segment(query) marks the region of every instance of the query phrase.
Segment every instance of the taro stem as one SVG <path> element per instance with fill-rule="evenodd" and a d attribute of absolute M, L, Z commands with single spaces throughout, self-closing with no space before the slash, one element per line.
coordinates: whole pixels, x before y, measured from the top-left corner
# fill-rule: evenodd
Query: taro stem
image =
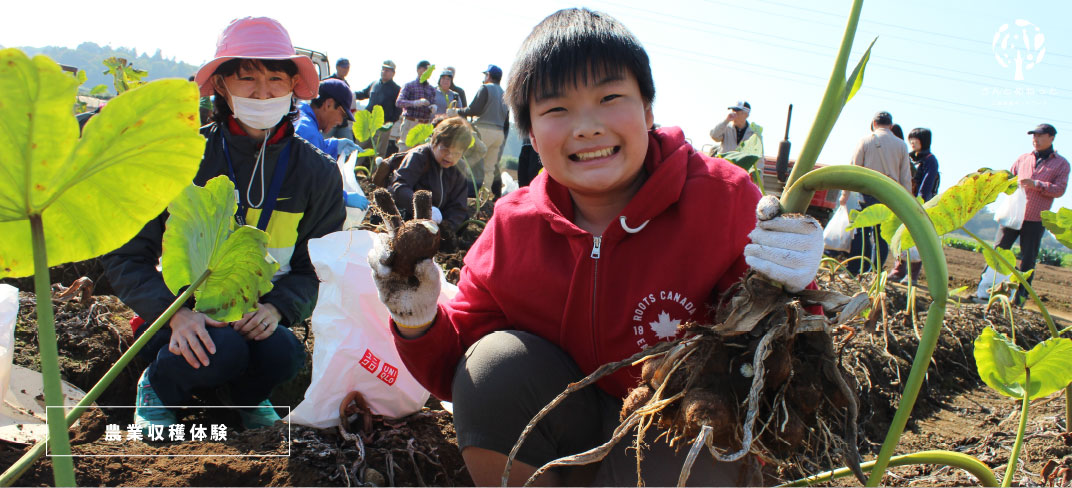
<path fill-rule="evenodd" d="M 1024 394 L 1020 421 L 1015 441 L 1001 486 L 1003 488 L 1009 487 L 1018 463 L 1018 458 L 1022 448 L 1027 424 L 1030 399 L 1029 388 L 1030 390 L 1030 368 L 1025 365 Z"/>
<path fill-rule="evenodd" d="M 927 281 L 933 301 L 928 310 L 926 323 L 900 403 L 878 456 L 867 485 L 876 486 L 880 482 L 907 422 L 926 374 L 943 323 L 948 293 L 948 278 L 945 258 L 940 241 L 926 212 L 902 187 L 891 179 L 875 171 L 857 166 L 841 165 L 821 168 L 805 174 L 783 194 L 782 203 L 785 211 L 804 213 L 813 192 L 825 189 L 840 189 L 870 194 L 889 207 L 902 221 L 915 240 L 927 274 Z"/>
<path fill-rule="evenodd" d="M 995 487 L 999 484 L 989 467 L 973 457 L 959 452 L 939 450 L 931 450 L 892 457 L 888 466 L 901 466 L 934 464 L 947 465 L 965 470 L 977 478 L 982 486 Z M 835 479 L 852 475 L 852 471 L 847 467 L 789 482 L 781 486 L 808 486 L 822 483 L 826 483 Z M 875 461 L 870 461 L 859 465 L 863 471 L 872 471 Z"/>
<path fill-rule="evenodd" d="M 64 406 L 58 360 L 58 352 L 51 295 L 50 281 L 43 222 L 39 214 L 29 216 L 31 228 L 34 262 L 34 278 L 37 307 L 37 319 L 40 359 L 46 404 L 46 421 L 52 444 L 52 461 L 55 486 L 75 486 L 75 480 L 67 427 L 64 421 Z"/>
<path fill-rule="evenodd" d="M 65 421 L 67 428 L 73 425 L 86 409 L 90 405 L 99 397 L 152 337 L 188 300 L 212 272 L 209 268 L 187 288 L 150 326 L 128 349 L 83 398 L 65 417 Z M 12 486 L 45 451 L 46 439 L 38 442 L 19 459 L 0 475 L 0 487 Z"/>

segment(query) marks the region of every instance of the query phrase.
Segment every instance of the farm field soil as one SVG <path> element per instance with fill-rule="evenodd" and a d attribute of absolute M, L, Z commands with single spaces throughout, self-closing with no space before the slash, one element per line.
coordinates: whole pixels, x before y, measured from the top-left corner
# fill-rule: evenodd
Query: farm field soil
<path fill-rule="evenodd" d="M 131 420 L 131 409 L 107 408 L 87 417 L 72 436 L 75 454 L 117 455 L 121 457 L 82 457 L 75 460 L 77 481 L 83 485 L 124 486 L 338 486 L 366 484 L 408 486 L 472 486 L 456 447 L 451 416 L 433 398 L 423 411 L 402 419 L 371 418 L 371 428 L 362 435 L 364 450 L 334 429 L 314 429 L 280 423 L 270 428 L 231 432 L 226 442 L 172 444 L 104 441 L 104 424 L 119 424 L 123 430 Z M 948 308 L 945 329 L 936 350 L 933 364 L 897 453 L 934 449 L 958 450 L 980 458 L 1000 476 L 1004 472 L 1017 422 L 1018 403 L 994 393 L 976 378 L 971 343 L 988 323 L 1007 333 L 1008 321 L 976 304 Z M 873 460 L 883 440 L 917 344 L 910 318 L 904 314 L 906 300 L 902 286 L 889 288 L 889 321 L 872 334 L 861 327 L 855 337 L 837 346 L 843 365 L 856 376 L 860 401 L 860 455 Z M 130 343 L 129 311 L 113 297 L 102 296 L 91 306 L 77 301 L 57 302 L 57 326 L 64 379 L 87 391 Z M 1070 438 L 1060 436 L 1065 424 L 1063 398 L 1055 396 L 1035 402 L 1015 483 L 1042 484 L 1041 467 L 1050 460 L 1072 464 Z M 951 486 L 976 484 L 972 477 L 955 469 L 926 466 L 893 468 L 883 483 L 900 486 L 934 485 Z M 1043 265 L 1035 282 L 1051 309 L 1061 315 L 1072 316 L 1072 272 Z M 33 294 L 22 293 L 16 336 L 16 364 L 38 369 Z M 952 288 L 974 283 L 983 264 L 981 254 L 946 248 Z M 135 381 L 145 364 L 136 359 L 97 402 L 103 406 L 131 405 L 135 395 Z M 781 470 L 784 478 L 842 466 L 839 455 L 791 459 Z M 1049 335 L 1039 316 L 1027 310 L 1017 314 L 1017 341 L 1029 346 Z M 278 406 L 297 406 L 309 380 L 309 367 L 296 379 L 278 389 L 271 400 Z M 36 463 L 16 484 L 23 485 L 51 485 L 51 465 L 47 458 Z M 821 286 L 850 294 L 860 288 L 851 280 L 822 275 Z M 25 446 L 0 444 L 0 470 L 9 466 L 26 450 Z M 235 421 L 202 412 L 185 417 L 208 416 L 205 423 L 218 419 L 237 426 Z M 851 476 L 833 483 L 846 486 L 858 484 Z M 917 309 L 925 314 L 927 299 L 918 297 Z M 221 457 L 253 453 L 278 457 Z M 807 439 L 813 446 L 822 444 L 819 435 Z M 308 331 L 300 326 L 295 329 L 300 340 Z M 353 433 L 359 430 L 360 420 L 348 425 Z M 316 338 L 305 341 L 310 352 Z"/>

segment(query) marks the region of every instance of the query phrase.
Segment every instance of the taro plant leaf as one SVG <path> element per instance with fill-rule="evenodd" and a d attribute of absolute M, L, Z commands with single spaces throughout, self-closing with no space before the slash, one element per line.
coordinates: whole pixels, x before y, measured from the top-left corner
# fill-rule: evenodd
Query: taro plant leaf
<path fill-rule="evenodd" d="M 759 156 L 752 154 L 748 154 L 737 151 L 730 151 L 730 152 L 719 154 L 718 157 L 722 158 L 738 166 L 747 171 L 751 169 L 759 159 Z"/>
<path fill-rule="evenodd" d="M 90 96 L 96 96 L 103 95 L 107 93 L 107 86 L 103 84 L 99 84 L 92 89 L 89 93 Z"/>
<path fill-rule="evenodd" d="M 854 210 L 850 211 L 850 217 L 851 225 L 845 229 L 848 230 L 859 228 L 871 227 L 882 224 L 889 219 L 894 214 L 885 204 L 873 204 L 862 211 Z"/>
<path fill-rule="evenodd" d="M 352 126 L 352 130 L 355 138 L 358 142 L 364 142 L 370 139 L 373 134 L 372 115 L 371 113 L 365 110 L 354 112 L 354 121 Z"/>
<path fill-rule="evenodd" d="M 1023 398 L 1026 354 L 1023 350 L 1004 335 L 996 332 L 992 327 L 987 327 L 974 342 L 974 355 L 979 375 L 985 383 L 1003 395 L 1015 398 Z"/>
<path fill-rule="evenodd" d="M 434 130 L 431 124 L 418 124 L 411 128 L 406 137 L 406 141 L 405 142 L 407 146 L 412 147 L 422 144 L 430 137 Z"/>
<path fill-rule="evenodd" d="M 877 40 L 877 36 L 871 43 L 847 80 L 844 92 L 844 104 L 853 98 L 855 94 L 859 91 L 862 86 L 864 76 L 864 72 L 870 56 L 871 50 Z"/>
<path fill-rule="evenodd" d="M 975 357 L 979 374 L 985 383 L 1004 395 L 1019 399 L 1024 398 L 1027 370 L 1030 369 L 1030 384 L 1026 389 L 1028 399 L 1032 400 L 1044 397 L 1066 387 L 1072 380 L 1072 339 L 1064 338 L 1052 338 L 1037 345 L 1026 352 L 1002 334 L 998 333 L 991 327 L 987 327 L 975 342 Z"/>
<path fill-rule="evenodd" d="M 1072 210 L 1062 207 L 1056 213 L 1048 210 L 1041 213 L 1041 219 L 1045 228 L 1050 231 L 1061 244 L 1067 247 L 1072 247 Z"/>
<path fill-rule="evenodd" d="M 992 202 L 1002 193 L 1010 194 L 1014 192 L 1017 186 L 1016 177 L 1007 171 L 982 170 L 966 176 L 954 186 L 948 189 L 939 196 L 928 201 L 924 206 L 939 236 L 946 234 L 963 226 L 980 210 Z M 901 242 L 901 251 L 916 245 L 911 236 L 906 234 Z"/>
<path fill-rule="evenodd" d="M 87 76 L 84 70 L 77 70 L 76 74 L 74 75 L 76 80 L 77 80 L 79 86 L 85 83 L 87 79 Z"/>
<path fill-rule="evenodd" d="M 198 133 L 198 91 L 195 84 L 177 79 L 155 81 L 115 98 L 87 124 L 80 140 L 77 120 L 70 114 L 77 87 L 75 78 L 63 73 L 58 65 L 43 55 L 31 59 L 15 48 L 0 50 L 0 125 L 8 141 L 0 145 L 0 272 L 0 276 L 18 277 L 33 274 L 30 216 L 42 217 L 49 266 L 92 258 L 115 249 L 130 240 L 146 222 L 160 214 L 174 196 L 194 178 L 204 149 L 204 138 Z"/>
<path fill-rule="evenodd" d="M 422 83 L 426 82 L 431 77 L 435 70 L 436 66 L 434 64 L 427 66 L 427 68 L 422 74 L 419 79 L 419 82 Z"/>
<path fill-rule="evenodd" d="M 213 272 L 195 293 L 196 303 L 195 309 L 218 321 L 235 321 L 254 308 L 259 298 L 272 289 L 271 279 L 279 265 L 267 254 L 268 234 L 252 226 L 240 226 L 236 231 L 233 217 L 237 208 L 233 183 L 226 176 L 218 176 L 208 181 L 204 188 L 191 184 L 167 207 L 170 214 L 163 237 L 163 252 L 161 258 L 162 275 L 169 289 L 177 295 L 208 269 Z"/>
<path fill-rule="evenodd" d="M 1015 265 L 1016 261 L 1015 254 L 1010 249 L 997 248 L 993 249 L 1004 258 L 1005 262 L 997 258 L 989 249 L 984 249 L 983 252 L 985 260 L 988 265 L 999 273 L 1005 275 L 1012 275 L 1012 270 L 1004 264 L 1006 262 Z"/>
<path fill-rule="evenodd" d="M 385 119 L 383 107 L 379 105 L 375 105 L 371 112 L 371 124 L 372 128 L 380 128 L 384 125 Z"/>
<path fill-rule="evenodd" d="M 358 153 L 357 157 L 361 158 L 364 157 L 372 157 L 376 156 L 376 150 L 373 148 L 367 148 L 369 149 L 365 149 L 359 153 Z"/>

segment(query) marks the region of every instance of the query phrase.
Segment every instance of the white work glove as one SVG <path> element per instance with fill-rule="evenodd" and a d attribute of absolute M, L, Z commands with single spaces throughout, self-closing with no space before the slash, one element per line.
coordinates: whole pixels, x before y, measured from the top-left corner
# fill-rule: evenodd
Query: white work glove
<path fill-rule="evenodd" d="M 780 202 L 775 196 L 765 196 L 758 202 L 756 210 L 758 222 L 756 227 L 749 235 L 752 242 L 745 247 L 744 253 L 746 261 L 749 266 L 772 280 L 781 284 L 792 294 L 804 289 L 814 278 L 819 268 L 824 246 L 822 226 L 812 217 L 798 214 L 780 215 Z"/>
<path fill-rule="evenodd" d="M 368 263 L 381 300 L 398 326 L 405 329 L 422 329 L 435 319 L 437 312 L 437 301 L 441 288 L 442 272 L 430 257 L 435 253 L 405 255 L 396 249 L 392 251 L 392 244 L 403 225 L 399 212 L 390 194 L 385 189 L 377 189 L 373 194 L 377 210 L 381 215 L 388 232 L 375 234 L 373 245 L 368 255 Z M 417 229 L 408 229 L 404 236 L 420 236 L 419 239 L 434 238 L 438 241 L 438 225 L 429 220 L 410 221 Z M 424 218 L 431 214 L 431 198 L 427 191 L 420 191 L 415 197 L 415 214 Z M 406 268 L 412 265 L 412 275 Z M 413 251 L 413 246 L 402 246 Z M 423 240 L 426 244 L 432 241 Z"/>
<path fill-rule="evenodd" d="M 416 107 L 417 106 L 422 107 L 430 105 L 430 103 L 427 99 L 423 98 L 420 99 L 415 102 Z"/>
<path fill-rule="evenodd" d="M 446 111 L 446 115 L 449 117 L 454 117 L 458 115 L 458 110 L 455 108 L 448 108 Z"/>
<path fill-rule="evenodd" d="M 441 211 L 435 206 L 431 207 L 432 220 L 437 224 L 441 224 L 443 217 Z"/>
<path fill-rule="evenodd" d="M 389 252 L 388 241 L 392 238 L 387 234 L 374 234 L 373 246 L 368 255 L 368 260 L 381 302 L 385 304 L 392 318 L 402 328 L 419 328 L 429 324 L 435 319 L 437 311 L 437 301 L 441 288 L 441 269 L 429 258 L 417 263 L 414 269 L 414 274 L 419 284 L 414 287 L 408 280 L 400 279 L 391 272 L 391 268 L 381 263 Z"/>
<path fill-rule="evenodd" d="M 428 106 L 430 107 L 429 108 L 432 113 L 434 113 L 436 112 L 438 107 L 437 106 L 436 104 L 432 104 Z"/>

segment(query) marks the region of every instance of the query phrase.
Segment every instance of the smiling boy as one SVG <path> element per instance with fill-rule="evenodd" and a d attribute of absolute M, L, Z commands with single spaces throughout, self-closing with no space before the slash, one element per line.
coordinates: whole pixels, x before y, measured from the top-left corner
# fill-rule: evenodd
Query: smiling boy
<path fill-rule="evenodd" d="M 507 455 L 526 423 L 558 393 L 604 364 L 621 360 L 658 342 L 675 338 L 680 323 L 708 320 L 706 304 L 739 280 L 750 265 L 796 292 L 813 280 L 822 251 L 821 229 L 814 220 L 777 218 L 777 200 L 762 199 L 745 171 L 725 161 L 697 154 L 677 127 L 652 130 L 654 87 L 647 54 L 634 36 L 613 18 L 581 8 L 557 11 L 539 24 L 523 44 L 511 72 L 506 95 L 521 131 L 527 132 L 546 169 L 529 185 L 500 200 L 484 232 L 466 256 L 457 296 L 448 303 L 438 304 L 439 270 L 429 259 L 417 265 L 418 287 L 394 279 L 382 261 L 386 247 L 380 242 L 368 256 L 382 299 L 390 311 L 398 349 L 410 372 L 437 397 L 453 401 L 458 441 L 471 476 L 478 485 L 498 484 Z M 553 459 L 582 452 L 606 441 L 617 424 L 623 396 L 638 383 L 639 367 L 620 371 L 571 396 L 538 425 L 521 449 L 511 471 L 510 484 L 520 484 L 540 466 Z M 622 445 L 598 466 L 594 479 L 578 471 L 551 471 L 537 483 L 636 485 L 636 456 Z M 651 450 L 644 453 L 644 479 L 650 485 L 675 484 L 684 456 L 649 438 Z M 705 453 L 706 462 L 697 462 L 689 482 L 712 485 L 737 483 L 737 466 L 718 465 Z M 757 226 L 757 203 L 765 221 Z"/>

